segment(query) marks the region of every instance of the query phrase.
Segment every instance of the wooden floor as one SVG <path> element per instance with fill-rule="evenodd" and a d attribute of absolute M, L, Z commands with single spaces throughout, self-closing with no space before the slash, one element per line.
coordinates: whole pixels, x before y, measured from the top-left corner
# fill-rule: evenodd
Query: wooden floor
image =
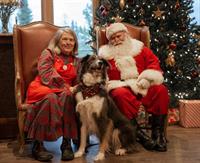
<path fill-rule="evenodd" d="M 111 154 L 107 155 L 105 160 L 101 161 L 97 161 L 97 163 L 200 163 L 200 128 L 192 128 L 188 129 L 177 126 L 169 126 L 167 130 L 169 143 L 168 144 L 168 151 L 163 153 L 157 152 L 147 151 L 138 144 L 138 151 L 132 154 L 124 156 L 115 156 Z M 30 145 L 26 145 L 26 154 L 23 156 L 19 156 L 18 151 L 18 145 L 16 140 L 0 140 L 0 163 L 33 163 L 38 162 L 31 157 Z M 51 163 L 61 163 L 65 161 L 60 161 L 60 149 L 61 139 L 57 140 L 59 141 L 53 142 L 45 142 L 45 146 L 46 146 L 48 150 L 54 153 L 54 157 Z M 89 148 L 87 153 L 84 157 L 75 159 L 72 161 L 67 161 L 70 163 L 93 163 L 93 159 L 95 155 L 98 151 L 98 145 L 94 145 Z M 92 144 L 96 140 L 92 139 Z"/>

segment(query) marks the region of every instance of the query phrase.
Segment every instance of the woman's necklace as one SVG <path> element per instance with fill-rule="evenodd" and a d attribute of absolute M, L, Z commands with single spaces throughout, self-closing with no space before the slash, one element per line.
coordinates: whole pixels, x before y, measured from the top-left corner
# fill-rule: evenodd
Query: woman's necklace
<path fill-rule="evenodd" d="M 64 69 L 62 70 L 67 70 L 68 68 L 68 64 L 70 63 L 72 65 L 76 65 L 75 56 L 74 58 L 70 56 L 68 56 L 64 62 L 64 64 L 62 68 Z M 72 61 L 73 61 L 73 62 L 72 63 Z"/>

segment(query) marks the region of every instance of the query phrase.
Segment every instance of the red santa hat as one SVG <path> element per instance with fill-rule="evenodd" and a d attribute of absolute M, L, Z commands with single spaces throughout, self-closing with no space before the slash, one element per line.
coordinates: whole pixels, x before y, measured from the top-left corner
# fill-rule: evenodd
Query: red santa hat
<path fill-rule="evenodd" d="M 108 28 L 107 26 L 106 32 L 106 36 L 108 40 L 109 40 L 112 35 L 117 32 L 122 31 L 128 32 L 128 30 L 126 26 L 124 24 L 120 23 L 115 23 L 111 24 Z"/>

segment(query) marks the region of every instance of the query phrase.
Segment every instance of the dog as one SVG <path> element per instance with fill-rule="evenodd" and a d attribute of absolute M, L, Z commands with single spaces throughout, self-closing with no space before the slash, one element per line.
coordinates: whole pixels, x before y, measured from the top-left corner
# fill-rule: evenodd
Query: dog
<path fill-rule="evenodd" d="M 87 140 L 87 136 L 90 134 L 95 134 L 99 139 L 99 150 L 98 154 L 94 158 L 95 161 L 105 159 L 105 152 L 113 151 L 117 155 L 124 155 L 133 151 L 135 146 L 136 138 L 136 129 L 131 125 L 129 120 L 121 113 L 110 96 L 108 94 L 106 88 L 106 82 L 108 81 L 107 70 L 109 66 L 107 61 L 94 54 L 92 55 L 88 55 L 82 58 L 80 62 L 80 68 L 78 74 L 78 78 L 79 84 L 76 91 L 75 96 L 77 103 L 76 108 L 76 112 L 78 112 L 81 124 L 80 131 L 80 144 L 79 148 L 77 152 L 75 152 L 75 157 L 81 157 L 85 153 L 85 149 Z"/>

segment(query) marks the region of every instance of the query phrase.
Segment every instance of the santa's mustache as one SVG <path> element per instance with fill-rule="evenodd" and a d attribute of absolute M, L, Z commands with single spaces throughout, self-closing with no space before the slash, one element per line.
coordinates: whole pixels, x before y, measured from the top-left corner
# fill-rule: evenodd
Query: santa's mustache
<path fill-rule="evenodd" d="M 125 38 L 125 40 L 120 44 L 113 46 L 115 45 L 110 45 L 109 51 L 110 49 L 110 54 L 114 55 L 115 56 L 119 56 L 128 55 L 130 53 L 130 49 L 132 49 L 132 43 L 131 38 L 128 34 Z"/>

